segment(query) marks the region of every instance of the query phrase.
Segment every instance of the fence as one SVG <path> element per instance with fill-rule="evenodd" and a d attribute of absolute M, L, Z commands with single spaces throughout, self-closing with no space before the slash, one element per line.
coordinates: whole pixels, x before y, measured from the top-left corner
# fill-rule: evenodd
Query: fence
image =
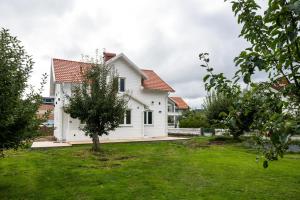
<path fill-rule="evenodd" d="M 222 134 L 226 133 L 226 129 L 216 129 L 198 128 L 168 128 L 168 134 L 175 135 L 200 135 L 209 136 L 214 134 L 217 135 L 224 135 Z"/>

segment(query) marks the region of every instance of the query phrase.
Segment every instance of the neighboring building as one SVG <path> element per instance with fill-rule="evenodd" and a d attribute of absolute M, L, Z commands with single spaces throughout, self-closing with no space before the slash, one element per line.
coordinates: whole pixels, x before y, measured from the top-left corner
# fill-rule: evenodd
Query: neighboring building
<path fill-rule="evenodd" d="M 43 104 L 54 105 L 54 102 L 55 98 L 53 97 L 43 97 Z"/>
<path fill-rule="evenodd" d="M 53 127 L 54 125 L 54 97 L 43 97 L 43 102 L 40 106 L 38 110 L 37 116 L 42 117 L 49 109 L 50 111 L 50 115 L 49 113 L 48 120 L 42 124 L 45 125 L 48 127 Z"/>
<path fill-rule="evenodd" d="M 101 137 L 107 139 L 120 139 L 150 137 L 167 136 L 168 94 L 175 91 L 153 71 L 149 70 L 141 69 L 122 53 L 118 55 L 111 53 L 104 53 L 104 60 L 107 65 L 113 66 L 118 71 L 120 83 L 119 90 L 120 94 L 127 94 L 131 97 L 128 103 L 128 109 L 125 115 L 124 122 L 119 128 L 109 134 Z M 60 59 L 52 59 L 50 83 L 50 94 L 55 96 L 54 121 L 55 128 L 54 135 L 59 141 L 86 141 L 91 139 L 79 129 L 82 125 L 78 119 L 71 118 L 69 114 L 66 114 L 62 108 L 68 104 L 67 96 L 71 96 L 71 89 L 73 84 L 80 84 L 82 80 L 82 71 L 89 67 L 90 63 L 79 62 Z"/>
<path fill-rule="evenodd" d="M 172 127 L 175 128 L 179 127 L 179 118 L 183 113 L 185 111 L 189 109 L 189 107 L 187 103 L 180 97 L 169 97 L 168 104 L 168 127 Z"/>

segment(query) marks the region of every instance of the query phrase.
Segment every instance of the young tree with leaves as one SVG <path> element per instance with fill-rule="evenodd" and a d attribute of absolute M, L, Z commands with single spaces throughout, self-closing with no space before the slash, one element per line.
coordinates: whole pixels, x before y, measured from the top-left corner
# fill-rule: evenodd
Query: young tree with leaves
<path fill-rule="evenodd" d="M 84 79 L 82 83 L 72 89 L 72 94 L 69 100 L 69 105 L 65 108 L 65 112 L 70 114 L 71 118 L 77 118 L 86 124 L 83 129 L 83 131 L 92 138 L 93 144 L 92 151 L 100 151 L 100 145 L 99 136 L 108 135 L 110 131 L 112 131 L 119 126 L 120 122 L 124 119 L 124 114 L 126 110 L 128 98 L 124 95 L 118 94 L 118 83 L 119 79 L 115 70 L 110 66 L 108 66 L 100 61 L 102 59 L 89 59 L 87 62 L 91 63 L 91 67 L 83 74 Z"/>
<path fill-rule="evenodd" d="M 229 98 L 223 94 L 214 92 L 210 92 L 204 101 L 203 105 L 204 109 L 204 113 L 206 116 L 210 127 L 215 128 L 224 128 L 226 127 L 224 123 L 224 122 L 226 118 L 229 113 L 230 109 L 231 108 L 233 99 Z"/>
<path fill-rule="evenodd" d="M 185 111 L 182 116 L 181 116 L 179 120 L 179 124 L 180 128 L 208 128 L 209 126 L 209 124 L 205 115 L 203 112 L 203 111 L 187 110 L 189 111 Z"/>
<path fill-rule="evenodd" d="M 32 139 L 38 135 L 39 125 L 42 123 L 43 119 L 37 117 L 37 111 L 42 101 L 41 93 L 47 76 L 45 74 L 41 84 L 42 86 L 38 92 L 34 92 L 34 90 L 29 88 L 28 80 L 32 71 L 33 63 L 32 59 L 26 52 L 23 46 L 21 46 L 20 41 L 15 37 L 11 36 L 7 29 L 1 29 L 0 34 L 0 113 L 0 156 L 4 157 L 4 150 L 13 148 L 16 149 L 24 144 L 28 140 Z M 30 90 L 30 92 L 25 93 L 26 88 Z"/>

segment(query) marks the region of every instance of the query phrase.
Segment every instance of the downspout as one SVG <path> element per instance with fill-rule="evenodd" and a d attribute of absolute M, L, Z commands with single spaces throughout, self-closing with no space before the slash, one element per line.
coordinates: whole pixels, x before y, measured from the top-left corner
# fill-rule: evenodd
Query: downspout
<path fill-rule="evenodd" d="M 64 122 L 63 118 L 64 120 L 64 113 L 62 107 L 61 110 L 61 142 L 65 142 L 64 133 L 64 123 L 62 122 Z"/>
<path fill-rule="evenodd" d="M 61 95 L 62 93 L 61 98 L 62 103 L 61 112 L 61 121 L 62 127 L 61 125 L 62 131 L 61 129 L 62 142 L 65 142 L 66 140 L 65 134 L 64 131 L 64 93 L 63 86 L 64 88 L 64 83 L 62 83 L 61 86 Z"/>
<path fill-rule="evenodd" d="M 142 117 L 141 115 L 141 122 L 142 128 L 141 126 L 142 134 L 143 139 L 145 137 L 144 128 L 144 115 L 145 107 L 143 104 L 143 109 L 141 113 Z"/>
<path fill-rule="evenodd" d="M 165 101 L 165 135 L 168 136 L 168 99 L 169 93 L 168 91 Z"/>

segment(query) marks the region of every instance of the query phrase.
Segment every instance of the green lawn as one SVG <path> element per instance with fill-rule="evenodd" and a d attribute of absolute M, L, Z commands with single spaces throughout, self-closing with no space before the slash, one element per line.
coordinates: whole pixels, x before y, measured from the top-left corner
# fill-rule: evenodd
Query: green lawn
<path fill-rule="evenodd" d="M 29 150 L 9 151 L 6 158 L 0 160 L 0 199 L 115 199 L 135 199 L 139 200 L 160 199 L 169 199 L 173 200 L 182 199 L 278 199 L 300 199 L 300 154 L 288 154 L 284 159 L 270 164 L 269 168 L 263 170 L 262 163 L 255 163 L 255 152 L 235 144 L 217 145 L 206 146 L 207 139 L 195 138 L 189 141 L 138 143 L 110 144 L 102 145 L 103 152 L 99 155 L 92 154 L 89 150 L 91 145 L 84 145 L 62 148 L 35 150 Z"/>

